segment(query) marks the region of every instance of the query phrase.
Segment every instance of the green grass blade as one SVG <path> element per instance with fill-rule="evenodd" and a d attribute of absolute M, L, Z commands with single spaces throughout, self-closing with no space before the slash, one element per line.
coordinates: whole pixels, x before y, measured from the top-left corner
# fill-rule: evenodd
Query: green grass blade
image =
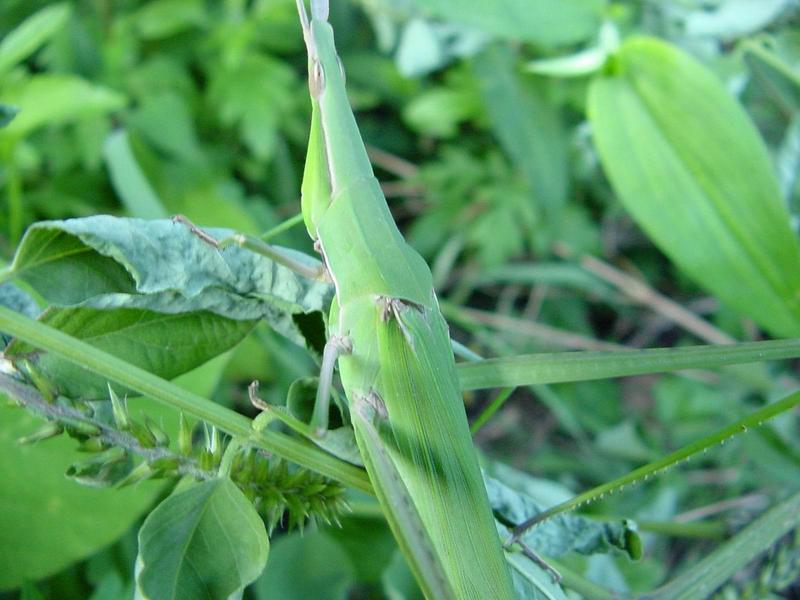
<path fill-rule="evenodd" d="M 779 538 L 800 525 L 800 493 L 797 493 L 770 510 L 719 548 L 669 583 L 641 597 L 640 600 L 690 600 L 696 598 L 706 598 L 752 560 L 776 542 Z"/>
<path fill-rule="evenodd" d="M 534 354 L 457 364 L 461 390 L 470 390 L 581 381 L 692 369 L 712 368 L 740 364 L 800 357 L 800 339 L 789 339 L 724 345 L 715 345 L 608 352 L 589 351 Z"/>
<path fill-rule="evenodd" d="M 264 430 L 257 432 L 253 430 L 249 418 L 176 386 L 167 381 L 110 354 L 101 351 L 88 344 L 42 324 L 27 318 L 4 307 L 0 307 L 0 331 L 13 335 L 32 345 L 65 358 L 111 380 L 144 394 L 198 419 L 206 421 L 233 436 L 250 438 L 254 444 L 283 458 L 337 480 L 346 485 L 368 492 L 372 489 L 364 471 L 319 450 L 308 442 L 299 441 L 274 431 Z"/>
<path fill-rule="evenodd" d="M 640 467 L 621 477 L 596 487 L 548 509 L 514 528 L 513 537 L 518 538 L 526 531 L 537 524 L 557 514 L 575 509 L 585 504 L 621 490 L 626 486 L 644 481 L 719 444 L 723 444 L 729 439 L 752 428 L 759 426 L 769 419 L 800 405 L 800 392 L 795 392 L 735 422 L 660 459 Z"/>

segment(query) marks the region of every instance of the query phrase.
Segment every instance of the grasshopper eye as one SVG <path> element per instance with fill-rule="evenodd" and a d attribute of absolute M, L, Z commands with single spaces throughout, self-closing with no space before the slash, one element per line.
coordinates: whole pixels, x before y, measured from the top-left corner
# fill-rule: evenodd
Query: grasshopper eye
<path fill-rule="evenodd" d="M 314 60 L 309 75 L 309 86 L 311 94 L 316 98 L 324 91 L 325 81 L 324 70 L 319 60 Z"/>

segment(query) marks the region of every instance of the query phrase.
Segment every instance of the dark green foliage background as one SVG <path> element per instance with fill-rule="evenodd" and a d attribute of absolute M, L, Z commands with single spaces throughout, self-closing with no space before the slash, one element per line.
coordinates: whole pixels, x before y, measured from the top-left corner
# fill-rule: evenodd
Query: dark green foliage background
<path fill-rule="evenodd" d="M 655 311 L 652 298 L 640 303 L 585 259 L 586 254 L 614 265 L 709 321 L 718 336 L 745 341 L 776 335 L 796 335 L 797 320 L 781 331 L 747 305 L 709 296 L 705 279 L 670 262 L 693 243 L 677 230 L 666 242 L 633 220 L 625 189 L 612 187 L 601 163 L 587 116 L 591 76 L 548 77 L 527 72 L 527 63 L 596 47 L 601 21 L 613 23 L 624 40 L 641 33 L 662 39 L 694 56 L 737 97 L 767 145 L 780 196 L 789 209 L 792 244 L 796 236 L 800 158 L 800 83 L 800 21 L 796 2 L 544 0 L 454 3 L 443 0 L 332 1 L 332 19 L 354 109 L 394 215 L 408 239 L 430 262 L 453 337 L 486 356 L 561 350 L 689 345 L 709 342 Z M 293 0 L 91 1 L 66 3 L 71 9 L 19 64 L 0 64 L 0 104 L 28 106 L 0 132 L 0 262 L 9 263 L 25 229 L 35 221 L 106 214 L 150 219 L 182 213 L 198 224 L 257 234 L 296 214 L 310 112 L 305 82 L 306 57 Z M 503 461 L 536 476 L 537 498 L 554 502 L 629 471 L 782 396 L 797 382 L 792 363 L 697 373 L 520 388 L 475 438 L 488 462 Z M 22 504 L 15 528 L 0 531 L 0 598 L 122 598 L 131 588 L 136 531 L 159 488 L 143 487 L 119 499 L 61 479 L 63 453 L 76 453 L 66 439 L 20 450 L 13 439 L 35 428 L 30 417 L 0 406 L 0 498 Z M 595 517 L 639 520 L 646 554 L 638 563 L 620 554 L 560 557 L 565 567 L 611 588 L 635 593 L 653 588 L 709 552 L 720 539 L 749 521 L 800 483 L 800 441 L 797 418 L 789 415 L 763 431 L 751 432 L 683 467 L 586 508 Z M 245 595 L 252 599 L 301 597 L 315 585 L 337 598 L 381 598 L 389 590 L 415 597 L 387 530 L 367 498 L 356 498 L 342 528 L 275 539 L 268 571 Z M 186 385 L 229 406 L 249 411 L 244 387 L 259 378 L 263 397 L 280 403 L 293 379 L 317 372 L 309 354 L 262 324 L 229 355 L 185 377 Z M 0 9 L 0 37 L 49 3 L 5 0 Z M 84 491 L 100 516 L 116 506 L 117 515 L 63 534 L 57 524 L 80 517 Z M 735 594 L 754 582 L 776 556 L 798 557 L 796 539 L 745 572 Z M 274 241 L 309 253 L 313 250 L 301 225 Z M 473 420 L 492 395 L 472 392 L 465 398 Z M 71 506 L 50 524 L 44 510 L 62 496 Z M 758 220 L 758 193 L 742 201 L 755 213 L 734 215 L 741 223 Z M 607 74 L 636 68 L 622 61 L 606 64 Z M 686 138 L 703 141 L 703 123 L 694 123 Z M 742 296 L 761 279 L 739 281 Z M 52 540 L 37 540 L 45 525 L 54 531 Z M 670 115 L 670 96 L 654 103 Z M 773 58 L 758 60 L 763 45 Z M 663 210 L 672 206 L 667 185 Z"/>

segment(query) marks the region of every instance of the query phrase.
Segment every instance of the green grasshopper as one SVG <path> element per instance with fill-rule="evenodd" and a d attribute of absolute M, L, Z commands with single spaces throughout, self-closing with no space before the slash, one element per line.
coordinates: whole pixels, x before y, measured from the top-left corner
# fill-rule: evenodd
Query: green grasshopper
<path fill-rule="evenodd" d="M 307 50 L 312 119 L 301 193 L 302 220 L 324 261 L 324 272 L 316 271 L 255 238 L 240 235 L 218 242 L 180 216 L 175 218 L 217 249 L 232 243 L 266 255 L 304 275 L 332 281 L 335 291 L 328 322 L 329 329 L 311 423 L 304 424 L 288 413 L 257 399 L 255 383 L 249 393 L 254 404 L 267 412 L 253 424 L 258 429 L 276 418 L 326 449 L 332 380 L 337 361 L 359 452 L 387 520 L 424 594 L 431 600 L 508 600 L 513 598 L 512 584 L 471 438 L 458 381 L 448 327 L 439 310 L 430 270 L 423 258 L 406 243 L 395 224 L 372 168 L 346 94 L 344 70 L 334 45 L 333 31 L 327 20 L 329 0 L 312 0 L 310 21 L 302 0 L 296 0 Z"/>
<path fill-rule="evenodd" d="M 315 436 L 326 432 L 333 365 L 337 360 L 360 453 L 390 526 L 424 593 L 432 600 L 449 599 L 503 600 L 513 598 L 512 585 L 471 438 L 458 382 L 447 325 L 440 313 L 428 265 L 405 241 L 396 226 L 374 174 L 346 94 L 344 70 L 335 49 L 333 31 L 327 20 L 328 0 L 312 0 L 310 21 L 301 0 L 297 0 L 308 56 L 309 86 L 313 110 L 301 201 L 304 222 L 336 289 L 329 320 L 329 339 L 324 352 L 321 378 L 311 425 Z"/>

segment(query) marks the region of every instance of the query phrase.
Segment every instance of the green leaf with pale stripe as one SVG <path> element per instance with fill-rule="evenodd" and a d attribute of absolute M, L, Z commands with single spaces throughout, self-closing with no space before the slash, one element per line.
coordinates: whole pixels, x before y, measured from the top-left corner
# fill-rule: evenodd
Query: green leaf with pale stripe
<path fill-rule="evenodd" d="M 677 48 L 656 39 L 637 37 L 627 41 L 608 67 L 606 73 L 592 82 L 589 101 L 589 114 L 602 164 L 624 206 L 660 249 L 699 284 L 776 336 L 800 336 L 800 248 L 792 232 L 766 147 L 748 116 L 710 71 Z"/>

